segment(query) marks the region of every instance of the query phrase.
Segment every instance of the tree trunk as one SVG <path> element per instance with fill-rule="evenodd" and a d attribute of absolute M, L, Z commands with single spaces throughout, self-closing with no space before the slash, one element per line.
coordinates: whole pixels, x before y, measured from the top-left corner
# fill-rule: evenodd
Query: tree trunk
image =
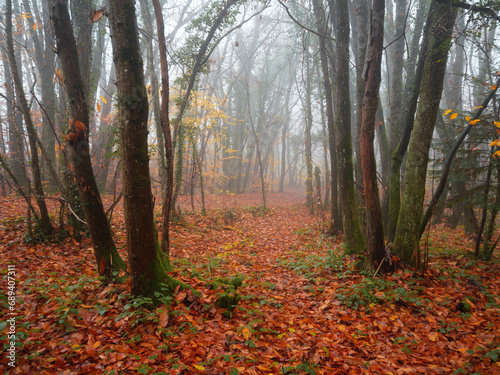
<path fill-rule="evenodd" d="M 17 96 L 28 133 L 31 158 L 31 165 L 33 173 L 33 178 L 35 187 L 36 201 L 40 211 L 40 226 L 44 234 L 49 235 L 53 230 L 44 198 L 44 193 L 42 184 L 40 166 L 36 141 L 37 134 L 33 123 L 23 87 L 15 57 L 13 42 L 12 23 L 12 0 L 6 0 L 6 24 L 7 52 L 11 73 L 13 78 Z"/>
<path fill-rule="evenodd" d="M 157 237 L 153 215 L 153 201 L 149 169 L 148 140 L 148 102 L 143 73 L 143 67 L 138 36 L 138 29 L 133 0 L 109 0 L 109 17 L 112 36 L 113 55 L 117 74 L 118 106 L 118 120 L 121 136 L 121 146 L 123 169 L 123 184 L 126 231 L 132 294 L 152 297 L 162 289 L 162 283 L 166 284 L 172 293 L 179 282 L 166 273 L 172 269 L 167 254 L 161 252 Z"/>
<path fill-rule="evenodd" d="M 93 23 L 89 21 L 89 13 L 94 7 L 94 0 L 71 0 L 71 17 L 73 21 L 75 32 L 76 43 L 78 47 L 77 51 L 79 62 L 81 77 L 83 81 L 85 98 L 88 100 L 97 83 L 93 81 L 91 76 L 92 54 L 92 33 Z M 89 102 L 87 102 L 88 107 Z"/>
<path fill-rule="evenodd" d="M 172 199 L 174 178 L 173 169 L 173 150 L 169 116 L 169 92 L 168 69 L 166 43 L 164 33 L 164 26 L 161 8 L 158 0 L 153 0 L 154 13 L 156 18 L 161 70 L 161 101 L 160 118 L 163 137 L 165 141 L 164 145 L 165 149 L 165 176 L 166 182 L 162 212 L 162 234 L 161 249 L 165 254 L 169 255 L 169 230 Z"/>
<path fill-rule="evenodd" d="M 409 147 L 405 172 L 405 179 L 400 209 L 393 247 L 395 251 L 406 264 L 413 265 L 417 269 L 421 269 L 423 265 L 419 248 L 420 228 L 425 190 L 425 185 L 429 150 L 443 88 L 446 65 L 453 27 L 455 22 L 456 12 L 450 4 L 444 4 L 435 2 L 431 7 L 429 15 L 432 25 L 427 43 L 427 53 L 423 71 L 419 102 L 413 132 Z"/>
<path fill-rule="evenodd" d="M 327 23 L 325 17 L 325 13 L 318 0 L 314 0 L 313 4 L 318 33 L 321 37 L 319 38 L 320 58 L 320 63 L 326 100 L 326 117 L 328 133 L 328 137 L 330 156 L 330 165 L 331 175 L 328 184 L 330 185 L 331 215 L 331 223 L 328 233 L 335 234 L 341 232 L 342 226 L 342 218 L 338 203 L 338 181 L 337 177 L 338 169 L 338 163 L 336 141 L 335 122 L 333 106 L 334 95 L 333 97 L 331 80 L 332 75 L 329 67 L 326 42 L 327 28 Z"/>
<path fill-rule="evenodd" d="M 385 254 L 384 249 L 384 240 L 383 225 L 378 191 L 374 150 L 374 129 L 379 99 L 378 95 L 381 79 L 381 67 L 384 30 L 384 14 L 385 0 L 373 0 L 373 7 L 368 46 L 364 70 L 366 83 L 363 104 L 361 134 L 361 157 L 363 176 L 363 182 L 366 211 L 366 222 L 367 248 L 370 264 L 375 267 L 382 262 Z"/>
<path fill-rule="evenodd" d="M 363 75 L 363 67 L 365 62 L 369 32 L 369 21 L 370 9 L 368 0 L 355 0 L 354 4 L 356 8 L 355 16 L 357 27 L 353 29 L 353 41 L 354 55 L 357 68 L 356 71 L 356 106 L 355 110 L 356 114 L 355 123 L 355 136 L 354 149 L 356 157 L 355 164 L 356 190 L 356 197 L 359 205 L 364 205 L 361 158 L 360 143 L 363 106 L 363 100 L 365 87 L 365 83 Z"/>
<path fill-rule="evenodd" d="M 311 135 L 312 123 L 312 105 L 311 101 L 312 91 L 311 87 L 312 75 L 310 65 L 310 56 L 305 56 L 306 64 L 305 100 L 305 131 L 304 136 L 305 154 L 306 172 L 307 170 L 306 183 L 306 204 L 311 214 L 314 214 L 313 191 L 313 171 Z"/>
<path fill-rule="evenodd" d="M 161 113 L 160 98 L 157 94 L 159 90 L 158 78 L 155 71 L 153 41 L 153 22 L 149 5 L 149 1 L 145 0 L 140 0 L 141 12 L 144 18 L 146 31 L 145 37 L 147 44 L 147 70 L 150 78 L 152 99 L 153 103 L 153 113 L 155 121 L 155 128 L 158 145 L 159 176 L 161 188 L 161 195 L 164 201 L 165 189 L 168 189 L 168 174 L 166 170 L 164 133 L 163 135 Z M 162 94 L 166 89 L 167 93 L 167 102 L 168 100 L 168 92 L 169 86 L 167 81 L 167 84 L 162 90 Z M 161 16 L 161 6 L 159 9 Z M 157 19 L 157 29 L 158 27 L 158 17 Z M 168 102 L 166 106 L 168 112 Z M 162 55 L 161 48 L 160 50 L 160 55 Z M 168 71 L 167 73 L 167 79 L 168 81 Z M 159 64 L 162 64 L 161 59 Z M 167 70 L 169 68 L 165 65 Z"/>
<path fill-rule="evenodd" d="M 8 140 L 10 155 L 10 164 L 12 172 L 21 187 L 27 187 L 27 182 L 24 176 L 23 170 L 24 150 L 23 144 L 21 140 L 22 130 L 22 116 L 21 118 L 16 114 L 14 89 L 12 85 L 12 79 L 9 65 L 9 61 L 5 49 L 2 49 L 2 54 L 6 92 L 7 108 L 8 136 Z"/>
<path fill-rule="evenodd" d="M 120 257 L 115 246 L 108 221 L 106 217 L 92 169 L 88 139 L 89 135 L 89 115 L 83 83 L 78 62 L 78 55 L 76 42 L 73 33 L 67 2 L 63 0 L 54 3 L 51 8 L 51 19 L 54 31 L 58 44 L 58 53 L 61 63 L 65 86 L 69 101 L 71 117 L 69 123 L 66 137 L 67 145 L 71 153 L 71 163 L 83 208 L 88 225 L 94 249 L 97 267 L 100 275 L 109 278 L 112 270 L 126 269 L 126 265 Z"/>
<path fill-rule="evenodd" d="M 55 123 L 55 91 L 53 78 L 54 66 L 54 55 L 52 43 L 50 36 L 46 35 L 45 42 L 45 48 L 43 45 L 43 40 L 39 39 L 35 22 L 34 17 L 27 17 L 31 39 L 35 48 L 35 63 L 39 73 L 42 95 L 41 103 L 43 108 L 42 114 L 42 142 L 45 148 L 48 160 L 44 157 L 41 158 L 41 168 L 42 178 L 49 182 L 50 189 L 55 189 L 57 185 L 50 173 L 48 164 L 55 164 L 55 136 L 52 128 Z M 26 12 L 32 14 L 29 2 L 27 0 L 23 0 L 23 5 Z M 43 11 L 44 23 L 47 24 L 49 18 Z M 44 30 L 47 35 L 48 30 Z"/>
<path fill-rule="evenodd" d="M 481 256 L 484 261 L 490 261 L 494 250 L 494 244 L 492 243 L 493 235 L 495 231 L 496 227 L 496 220 L 500 207 L 500 163 L 495 159 L 497 177 L 495 197 L 495 201 L 491 210 L 490 217 L 484 238 L 484 243 L 482 252 Z"/>

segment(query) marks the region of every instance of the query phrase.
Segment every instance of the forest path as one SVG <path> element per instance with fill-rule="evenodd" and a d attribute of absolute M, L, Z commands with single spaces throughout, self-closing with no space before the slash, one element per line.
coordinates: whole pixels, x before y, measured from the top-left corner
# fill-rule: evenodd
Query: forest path
<path fill-rule="evenodd" d="M 450 374 L 460 368 L 485 374 L 500 374 L 497 358 L 500 342 L 500 264 L 477 261 L 466 256 L 464 248 L 473 249 L 473 243 L 465 241 L 462 232 L 440 227 L 430 233 L 431 262 L 425 278 L 416 278 L 409 271 L 376 278 L 364 278 L 353 270 L 352 262 L 338 257 L 342 250 L 340 240 L 325 236 L 322 216 L 311 216 L 304 206 L 305 196 L 299 192 L 268 195 L 270 210 L 263 212 L 259 194 L 207 196 L 208 215 L 191 211 L 185 197 L 181 197 L 182 220 L 172 225 L 172 243 L 171 256 L 176 276 L 201 293 L 196 299 L 189 291 L 178 291 L 168 307 L 161 305 L 152 310 L 139 308 L 145 299 L 131 297 L 129 283 L 104 285 L 97 279 L 90 239 L 76 242 L 72 237 L 60 238 L 57 242 L 27 243 L 22 240 L 26 232 L 25 209 L 21 200 L 10 198 L 0 203 L 0 268 L 6 272 L 7 264 L 16 266 L 16 328 L 22 348 L 18 348 L 17 368 L 10 374 L 157 374 L 229 375 L 240 374 Z M 224 289 L 212 287 L 216 280 L 244 275 L 244 284 L 237 290 L 242 298 L 232 313 L 214 305 Z M 115 208 L 113 228 L 118 249 L 126 260 L 122 204 Z M 468 281 L 472 276 L 481 279 L 489 294 L 478 293 Z M 456 307 L 459 301 L 470 301 L 472 312 L 463 315 Z M 0 373 L 9 369 L 5 352 L 0 357 Z M 57 216 L 57 202 L 52 202 L 51 211 Z M 112 199 L 106 196 L 105 202 L 108 207 Z"/>

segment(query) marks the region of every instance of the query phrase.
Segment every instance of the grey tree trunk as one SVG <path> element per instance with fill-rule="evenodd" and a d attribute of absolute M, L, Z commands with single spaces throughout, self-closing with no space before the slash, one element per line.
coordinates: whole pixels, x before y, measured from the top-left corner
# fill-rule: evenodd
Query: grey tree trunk
<path fill-rule="evenodd" d="M 304 141 L 305 149 L 306 179 L 306 204 L 311 214 L 314 214 L 313 189 L 313 178 L 312 145 L 311 141 L 312 117 L 312 103 L 311 105 L 312 97 L 312 70 L 310 66 L 310 56 L 304 56 L 306 67 L 305 88 L 305 100 L 304 98 L 305 107 L 304 120 L 305 118 Z"/>
<path fill-rule="evenodd" d="M 9 61 L 5 49 L 1 49 L 2 56 L 6 89 L 7 109 L 8 135 L 8 142 L 10 153 L 10 167 L 13 174 L 21 187 L 27 187 L 27 182 L 24 176 L 23 167 L 24 154 L 25 152 L 21 137 L 23 133 L 22 124 L 22 119 L 16 111 L 14 89 L 12 82 L 12 78 L 9 65 Z"/>
<path fill-rule="evenodd" d="M 33 123 L 23 87 L 15 57 L 13 41 L 12 24 L 12 0 L 6 0 L 6 23 L 7 53 L 11 72 L 17 96 L 24 120 L 28 132 L 31 160 L 31 165 L 33 174 L 35 198 L 40 211 L 40 227 L 46 235 L 51 234 L 53 230 L 44 197 L 44 192 L 42 184 L 40 166 L 36 141 L 37 137 L 36 130 Z"/>

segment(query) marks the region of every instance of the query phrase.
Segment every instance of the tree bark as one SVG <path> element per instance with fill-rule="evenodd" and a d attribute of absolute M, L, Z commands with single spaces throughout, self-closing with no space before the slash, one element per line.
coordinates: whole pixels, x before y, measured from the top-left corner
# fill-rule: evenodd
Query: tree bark
<path fill-rule="evenodd" d="M 22 116 L 21 118 L 16 114 L 15 107 L 15 89 L 12 84 L 12 79 L 10 70 L 8 57 L 5 48 L 1 50 L 2 55 L 4 70 L 5 85 L 6 89 L 8 133 L 8 142 L 10 154 L 10 164 L 12 172 L 21 187 L 27 187 L 27 180 L 24 178 L 23 167 L 24 154 L 25 152 L 21 139 L 22 129 Z"/>
<path fill-rule="evenodd" d="M 331 174 L 328 184 L 330 185 L 331 217 L 330 227 L 328 232 L 331 234 L 337 234 L 341 232 L 342 228 L 342 221 L 341 210 L 339 209 L 338 188 L 338 158 L 336 142 L 335 119 L 333 105 L 334 96 L 332 90 L 332 75 L 329 66 L 327 50 L 326 37 L 328 29 L 324 9 L 322 9 L 319 0 L 314 0 L 313 5 L 319 38 L 320 60 L 321 70 L 323 78 L 323 84 L 325 93 L 326 111 L 326 117 L 328 133 L 328 139 L 330 155 L 330 166 Z"/>
<path fill-rule="evenodd" d="M 161 126 L 163 133 L 165 152 L 166 184 L 162 212 L 162 234 L 161 249 L 165 254 L 169 255 L 169 229 L 174 177 L 173 168 L 173 150 L 169 116 L 169 90 L 168 65 L 166 53 L 166 43 L 164 33 L 164 26 L 161 8 L 158 0 L 153 0 L 154 13 L 156 19 L 161 69 L 161 108 L 160 112 Z"/>
<path fill-rule="evenodd" d="M 75 178 L 94 249 L 95 258 L 99 274 L 109 279 L 113 270 L 126 270 L 126 265 L 120 257 L 115 246 L 108 221 L 106 217 L 92 168 L 88 138 L 89 134 L 89 113 L 85 93 L 84 85 L 80 71 L 76 41 L 74 37 L 67 2 L 63 0 L 54 3 L 51 7 L 51 19 L 57 43 L 57 53 L 60 58 L 65 86 L 70 106 L 70 117 L 66 138 L 66 142 L 71 154 L 71 165 Z"/>
<path fill-rule="evenodd" d="M 148 0 L 140 0 L 141 10 L 145 24 L 146 32 L 144 36 L 147 44 L 147 70 L 150 78 L 151 90 L 153 105 L 153 111 L 156 135 L 158 144 L 158 153 L 159 175 L 161 194 L 163 200 L 165 201 L 165 189 L 168 189 L 168 174 L 165 157 L 165 144 L 162 123 L 160 98 L 157 94 L 159 90 L 159 86 L 155 68 L 155 58 L 153 46 L 153 21 Z M 158 15 L 161 15 L 161 6 L 153 1 L 153 5 L 158 29 Z M 164 55 L 166 60 L 166 47 L 160 46 L 160 64 L 162 68 L 164 63 L 161 60 Z M 162 87 L 162 94 L 167 90 L 166 98 L 168 102 L 168 72 L 167 70 L 167 85 Z M 161 44 L 160 38 L 165 42 L 164 31 L 163 34 L 158 36 L 159 42 Z M 165 69 L 168 69 L 168 65 L 165 62 Z M 167 101 L 166 109 L 168 112 L 168 103 Z M 163 16 L 160 22 L 163 23 Z M 155 9 L 158 5 L 158 11 Z M 162 52 L 162 48 L 165 50 Z"/>
<path fill-rule="evenodd" d="M 313 176 L 311 133 L 312 125 L 312 105 L 311 101 L 312 91 L 311 85 L 312 77 L 312 70 L 310 67 L 310 56 L 306 55 L 304 57 L 306 65 L 305 100 L 304 98 L 305 106 L 305 111 L 304 115 L 305 121 L 304 136 L 305 154 L 306 174 L 307 172 L 306 181 L 306 206 L 308 207 L 310 214 L 314 214 L 313 191 Z"/>
<path fill-rule="evenodd" d="M 348 0 L 337 0 L 336 5 L 336 31 L 337 41 L 335 86 L 337 90 L 335 97 L 335 107 L 336 111 L 335 124 L 337 139 L 339 190 L 340 204 L 342 212 L 344 239 L 346 245 L 345 250 L 347 254 L 361 253 L 364 249 L 364 243 L 356 198 L 354 179 L 354 169 L 352 157 L 351 112 L 349 81 L 349 40 L 350 28 L 349 23 Z"/>
<path fill-rule="evenodd" d="M 31 163 L 36 197 L 35 198 L 40 211 L 40 226 L 44 234 L 48 235 L 52 233 L 53 229 L 48 213 L 47 207 L 44 198 L 44 194 L 41 177 L 41 173 L 37 147 L 36 142 L 36 130 L 33 123 L 23 87 L 15 57 L 13 41 L 12 24 L 12 0 L 6 0 L 6 23 L 7 53 L 11 72 L 20 106 L 28 133 L 29 143 L 30 147 Z"/>
<path fill-rule="evenodd" d="M 155 292 L 161 292 L 164 282 L 172 293 L 179 282 L 166 273 L 172 269 L 167 255 L 161 252 L 157 237 L 153 215 L 153 201 L 149 169 L 148 139 L 148 102 L 143 73 L 143 67 L 138 36 L 138 29 L 133 0 L 109 0 L 109 18 L 112 35 L 113 57 L 117 74 L 118 106 L 118 120 L 121 136 L 121 146 L 123 169 L 123 184 L 127 245 L 131 278 L 131 293 L 137 295 L 155 297 Z"/>
<path fill-rule="evenodd" d="M 428 41 L 426 58 L 423 71 L 419 102 L 413 132 L 409 147 L 405 172 L 405 179 L 400 209 L 393 247 L 395 251 L 406 264 L 413 266 L 420 270 L 423 266 L 419 248 L 420 228 L 425 190 L 425 185 L 429 150 L 443 88 L 446 65 L 456 13 L 451 4 L 434 3 L 429 14 L 431 27 Z"/>
<path fill-rule="evenodd" d="M 39 73 L 42 95 L 42 103 L 43 109 L 42 114 L 42 142 L 45 148 L 48 160 L 44 157 L 41 158 L 41 173 L 44 180 L 48 181 L 51 189 L 57 188 L 57 185 L 50 173 L 48 164 L 55 164 L 55 136 L 52 128 L 55 122 L 55 91 L 53 78 L 54 68 L 54 55 L 52 43 L 50 36 L 46 35 L 45 40 L 45 47 L 43 41 L 39 38 L 34 20 L 34 17 L 27 17 L 31 39 L 35 48 L 35 63 Z M 33 14 L 28 1 L 23 0 L 23 5 L 27 13 Z M 44 16 L 44 24 L 47 21 L 45 12 L 42 12 Z M 44 34 L 49 34 L 46 29 Z"/>

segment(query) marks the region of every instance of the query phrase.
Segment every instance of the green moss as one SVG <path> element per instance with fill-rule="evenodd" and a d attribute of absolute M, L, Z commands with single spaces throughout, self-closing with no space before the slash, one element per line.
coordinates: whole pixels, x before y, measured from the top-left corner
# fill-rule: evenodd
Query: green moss
<path fill-rule="evenodd" d="M 227 291 L 221 294 L 218 298 L 216 302 L 217 307 L 223 308 L 229 311 L 233 311 L 241 299 L 241 298 L 240 294 L 235 291 L 233 291 L 227 290 Z"/>

